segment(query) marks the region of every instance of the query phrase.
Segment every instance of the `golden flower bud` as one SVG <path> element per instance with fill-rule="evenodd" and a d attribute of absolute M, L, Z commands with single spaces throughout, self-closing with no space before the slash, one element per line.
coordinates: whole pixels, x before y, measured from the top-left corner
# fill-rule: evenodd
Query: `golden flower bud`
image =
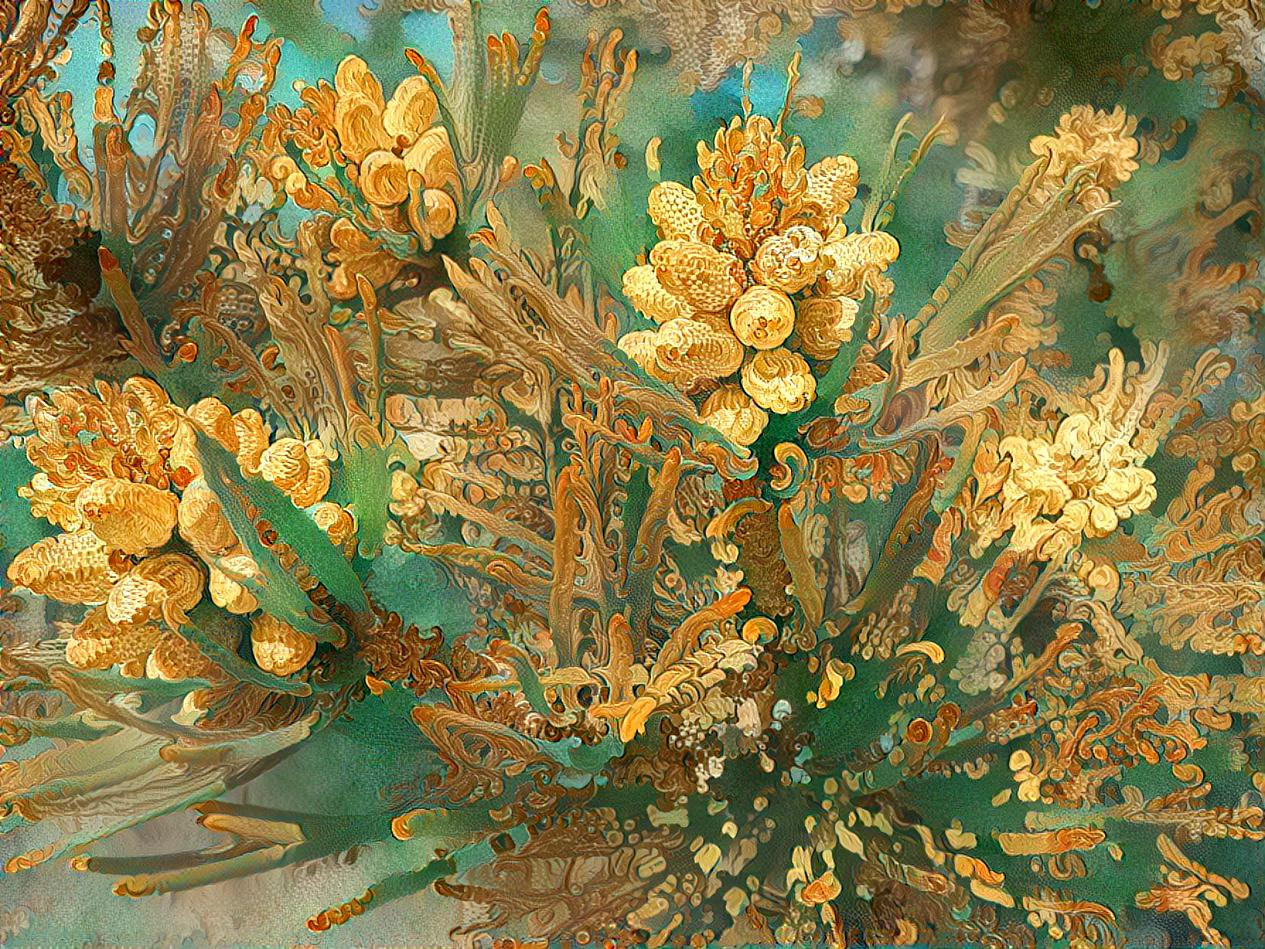
<path fill-rule="evenodd" d="M 778 414 L 786 414 L 804 409 L 811 403 L 816 393 L 816 382 L 805 360 L 797 354 L 783 348 L 757 352 L 742 368 L 741 379 L 744 390 L 762 407 Z"/>
<path fill-rule="evenodd" d="M 259 607 L 257 598 L 244 586 L 236 580 L 231 578 L 219 568 L 211 566 L 208 590 L 213 603 L 231 613 L 240 615 L 252 612 Z"/>
<path fill-rule="evenodd" d="M 824 158 L 808 170 L 808 186 L 804 202 L 815 210 L 823 230 L 827 230 L 846 214 L 857 191 L 859 172 L 855 160 L 846 154 Z"/>
<path fill-rule="evenodd" d="M 217 668 L 194 644 L 177 633 L 168 631 L 162 634 L 156 643 L 146 665 L 147 677 L 168 681 L 180 681 L 190 678 L 210 678 Z"/>
<path fill-rule="evenodd" d="M 189 407 L 186 412 L 187 417 L 197 423 L 199 427 L 234 455 L 238 449 L 237 437 L 232 414 L 227 405 L 215 397 L 209 397 L 198 401 Z"/>
<path fill-rule="evenodd" d="M 91 530 L 83 530 L 43 539 L 17 554 L 7 571 L 10 581 L 35 593 L 64 603 L 93 604 L 105 602 L 114 584 L 118 581 L 127 562 L 121 555 L 115 553 Z"/>
<path fill-rule="evenodd" d="M 178 521 L 180 534 L 201 557 L 210 558 L 221 557 L 239 545 L 239 540 L 224 513 L 218 496 L 203 483 L 197 482 L 186 488 L 180 500 L 178 510 Z"/>
<path fill-rule="evenodd" d="M 322 501 L 312 509 L 312 516 L 318 527 L 328 535 L 332 543 L 341 548 L 356 535 L 356 523 L 353 514 L 332 501 Z"/>
<path fill-rule="evenodd" d="M 655 245 L 650 254 L 650 259 L 660 283 L 664 288 L 694 308 L 707 311 L 724 311 L 741 292 L 746 282 L 742 263 L 734 256 L 697 241 L 677 240 L 664 240 Z"/>
<path fill-rule="evenodd" d="M 119 664 L 124 675 L 137 676 L 143 674 L 145 660 L 158 640 L 161 630 L 152 624 L 122 625 L 110 623 L 104 607 L 97 607 L 89 611 L 73 631 L 66 644 L 66 659 L 72 666 L 85 669 L 106 669 Z"/>
<path fill-rule="evenodd" d="M 624 295 L 642 314 L 659 323 L 678 318 L 692 318 L 695 310 L 682 300 L 666 290 L 660 283 L 655 273 L 655 268 L 649 265 L 637 265 L 624 272 L 622 286 Z"/>
<path fill-rule="evenodd" d="M 830 297 L 810 296 L 800 301 L 796 326 L 798 348 L 813 359 L 826 360 L 833 358 L 842 343 L 848 341 L 859 310 L 858 301 L 845 297 Z"/>
<path fill-rule="evenodd" d="M 434 188 L 427 188 L 423 194 L 423 202 L 427 235 L 432 238 L 439 239 L 451 233 L 457 221 L 457 210 L 454 200 L 447 192 Z"/>
<path fill-rule="evenodd" d="M 168 457 L 167 464 L 173 482 L 178 486 L 184 486 L 201 477 L 203 473 L 200 455 L 197 446 L 197 438 L 195 426 L 186 420 L 182 420 L 176 430 Z"/>
<path fill-rule="evenodd" d="M 703 211 L 691 189 L 675 181 L 665 181 L 657 184 L 651 189 L 648 200 L 648 213 L 658 228 L 661 237 L 667 239 L 677 238 L 691 240 L 697 237 L 698 228 L 703 222 Z"/>
<path fill-rule="evenodd" d="M 427 188 L 439 189 L 458 188 L 460 184 L 459 174 L 446 129 L 442 126 L 434 126 L 422 134 L 403 156 L 406 170 L 419 172 Z"/>
<path fill-rule="evenodd" d="M 244 409 L 233 415 L 233 424 L 238 444 L 237 453 L 237 461 L 242 472 L 249 475 L 257 475 L 262 454 L 269 444 L 270 430 L 260 413 L 253 409 Z"/>
<path fill-rule="evenodd" d="M 145 377 L 136 376 L 126 379 L 121 387 L 122 394 L 136 400 L 145 416 L 151 416 L 171 406 L 170 400 L 165 390 L 155 381 Z"/>
<path fill-rule="evenodd" d="M 679 319 L 667 322 L 659 330 L 655 339 L 655 353 L 657 365 L 661 371 L 671 376 L 679 388 L 688 389 L 702 380 L 722 378 L 735 372 L 741 365 L 744 351 L 740 342 L 730 333 L 700 321 Z"/>
<path fill-rule="evenodd" d="M 260 614 L 252 619 L 251 642 L 253 655 L 260 668 L 277 676 L 287 676 L 303 668 L 314 654 L 316 643 L 315 638 L 296 629 L 278 618 L 268 614 Z"/>
<path fill-rule="evenodd" d="M 392 138 L 403 137 L 411 142 L 433 124 L 438 110 L 436 97 L 427 80 L 420 75 L 412 75 L 401 81 L 386 104 L 383 115 L 384 131 Z"/>
<path fill-rule="evenodd" d="M 820 253 L 824 243 L 820 234 L 814 228 L 795 224 L 782 233 L 773 235 L 765 239 L 758 249 L 752 261 L 753 272 L 758 280 L 765 285 L 790 294 L 800 291 L 816 279 L 821 268 Z"/>
<path fill-rule="evenodd" d="M 381 208 L 390 208 L 396 206 L 408 197 L 407 171 L 403 160 L 390 151 L 383 149 L 368 153 L 360 167 L 358 183 L 359 189 L 369 203 Z"/>
<path fill-rule="evenodd" d="M 111 590 L 106 603 L 106 616 L 110 623 L 118 625 L 147 623 L 156 617 L 162 604 L 166 597 L 166 592 L 162 585 L 155 580 L 134 573 L 130 573 L 121 579 Z"/>
<path fill-rule="evenodd" d="M 756 285 L 749 288 L 734 302 L 729 315 L 729 321 L 734 333 L 741 342 L 756 349 L 765 350 L 780 346 L 791 334 L 795 325 L 795 306 L 785 292 L 766 286 Z"/>
<path fill-rule="evenodd" d="M 91 483 L 80 492 L 76 500 L 76 507 L 84 523 L 111 548 L 133 555 L 166 544 L 176 523 L 177 498 L 171 492 L 146 484 L 115 478 L 102 478 Z"/>
<path fill-rule="evenodd" d="M 700 416 L 705 423 L 716 429 L 732 443 L 745 447 L 755 442 L 763 431 L 768 421 L 768 414 L 755 403 L 738 385 L 728 384 L 720 387 L 706 398 L 700 411 Z"/>
<path fill-rule="evenodd" d="M 335 105 L 334 123 L 343 152 L 354 162 L 360 162 L 372 149 L 389 147 L 392 143 L 383 125 L 382 118 L 385 107 L 381 85 L 363 60 L 355 55 L 344 58 L 336 71 L 334 86 L 337 97 Z"/>
<path fill-rule="evenodd" d="M 664 375 L 657 365 L 656 356 L 656 350 L 658 333 L 654 330 L 643 330 L 630 332 L 621 337 L 617 343 L 618 348 L 644 371 L 653 377 L 660 378 Z"/>
<path fill-rule="evenodd" d="M 867 286 L 879 297 L 891 293 L 891 282 L 880 276 L 899 257 L 899 246 L 895 238 L 885 232 L 871 232 L 850 234 L 837 241 L 828 242 L 822 250 L 823 270 L 821 282 L 824 295 L 862 298 Z"/>
<path fill-rule="evenodd" d="M 321 499 L 328 490 L 330 483 L 329 463 L 319 440 L 311 440 L 305 443 L 294 438 L 286 437 L 277 440 L 263 452 L 260 462 L 260 472 L 263 478 L 271 482 L 288 495 L 296 506 L 305 508 Z"/>
<path fill-rule="evenodd" d="M 106 615 L 111 622 L 118 624 L 135 624 L 162 618 L 170 628 L 177 628 L 189 622 L 187 614 L 202 598 L 204 579 L 202 571 L 192 559 L 182 554 L 170 553 L 149 557 L 139 563 L 113 587 L 106 602 Z"/>

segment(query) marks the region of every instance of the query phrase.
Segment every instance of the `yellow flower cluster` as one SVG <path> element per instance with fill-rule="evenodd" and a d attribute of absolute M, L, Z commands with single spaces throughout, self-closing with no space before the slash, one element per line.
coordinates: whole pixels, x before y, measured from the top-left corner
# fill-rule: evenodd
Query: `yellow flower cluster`
<path fill-rule="evenodd" d="M 1120 521 L 1147 509 L 1156 500 L 1155 475 L 1144 466 L 1148 453 L 1133 443 L 1142 407 L 1124 403 L 1122 393 L 1123 358 L 1117 349 L 1112 351 L 1107 386 L 1087 410 L 1067 414 L 1053 430 L 1029 435 L 1012 434 L 1002 438 L 995 450 L 983 451 L 976 463 L 977 473 L 990 471 L 1000 478 L 999 502 L 977 510 L 975 551 L 980 552 L 1007 530 L 1012 530 L 1011 548 L 1051 559 L 1075 547 L 1083 537 L 1102 538 L 1116 531 Z"/>
<path fill-rule="evenodd" d="M 148 379 L 130 378 L 119 388 L 63 389 L 31 405 L 35 433 L 26 450 L 39 472 L 20 491 L 35 512 L 63 530 L 18 553 L 7 572 L 13 584 L 59 601 L 91 607 L 67 639 L 67 660 L 80 668 L 120 667 L 123 674 L 175 680 L 218 675 L 215 665 L 179 632 L 206 593 L 217 606 L 236 614 L 253 613 L 251 640 L 256 663 L 266 671 L 285 676 L 303 668 L 315 652 L 315 639 L 258 610 L 258 603 L 246 584 L 259 574 L 258 566 L 233 529 L 214 491 L 203 480 L 196 433 L 201 430 L 234 455 L 243 476 L 264 478 L 282 491 L 343 549 L 354 540 L 355 524 L 350 512 L 324 497 L 330 486 L 330 461 L 319 440 L 274 439 L 261 415 L 251 408 L 234 413 L 218 399 L 204 399 L 184 410 L 172 404 L 163 388 Z"/>
<path fill-rule="evenodd" d="M 747 116 L 719 130 L 711 147 L 698 143 L 698 174 L 691 188 L 671 180 L 654 186 L 647 207 L 660 235 L 646 262 L 625 272 L 622 290 L 629 301 L 659 327 L 628 333 L 619 340 L 620 349 L 648 373 L 690 394 L 705 396 L 700 409 L 702 418 L 737 445 L 749 446 L 761 435 L 771 413 L 786 414 L 805 409 L 816 396 L 816 377 L 808 360 L 828 361 L 850 337 L 861 299 L 869 289 L 879 299 L 891 293 L 891 283 L 882 275 L 900 253 L 896 240 L 884 232 L 848 233 L 843 221 L 858 186 L 857 164 L 847 155 L 829 157 L 806 169 L 802 143 L 762 116 Z"/>
<path fill-rule="evenodd" d="M 332 89 L 326 83 L 303 91 L 304 107 L 290 120 L 297 128 L 306 122 L 304 158 L 317 168 L 334 160 L 346 165 L 349 175 L 384 227 L 401 234 L 415 234 L 425 247 L 452 232 L 458 214 L 455 196 L 460 193 L 460 178 L 446 128 L 438 122 L 438 103 L 429 83 L 420 75 L 410 76 L 398 85 L 388 101 L 380 83 L 363 59 L 351 54 L 339 64 Z M 269 177 L 304 207 L 325 207 L 331 200 L 322 183 L 311 180 L 290 156 L 278 153 L 269 164 Z"/>
<path fill-rule="evenodd" d="M 1076 168 L 1093 168 L 1095 186 L 1082 193 L 1079 199 L 1082 204 L 1099 205 L 1109 200 L 1108 192 L 1129 179 L 1138 168 L 1139 141 L 1134 137 L 1138 121 L 1118 105 L 1111 113 L 1086 105 L 1076 105 L 1062 116 L 1052 136 L 1038 136 L 1029 143 L 1033 155 L 1049 157 L 1050 162 L 1044 176 L 1047 186 L 1058 188 Z"/>

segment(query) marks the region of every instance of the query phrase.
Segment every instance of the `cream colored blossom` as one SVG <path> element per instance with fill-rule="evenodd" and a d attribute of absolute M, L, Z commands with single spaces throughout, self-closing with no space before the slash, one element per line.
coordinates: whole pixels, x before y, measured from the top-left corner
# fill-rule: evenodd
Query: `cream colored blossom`
<path fill-rule="evenodd" d="M 228 612 L 240 615 L 252 612 L 259 607 L 257 598 L 242 584 L 217 567 L 212 565 L 209 572 L 208 591 L 213 603 Z M 238 557 L 250 558 L 242 552 Z"/>
<path fill-rule="evenodd" d="M 860 300 L 868 288 L 877 297 L 889 296 L 893 288 L 891 281 L 881 276 L 899 256 L 899 243 L 887 232 L 876 231 L 850 234 L 838 240 L 827 243 L 822 250 L 822 273 L 820 284 L 823 295 L 849 297 Z"/>
<path fill-rule="evenodd" d="M 296 629 L 278 618 L 268 614 L 260 614 L 252 619 L 251 636 L 252 654 L 261 669 L 278 676 L 287 676 L 303 668 L 314 654 L 316 643 L 315 638 Z"/>
<path fill-rule="evenodd" d="M 334 89 L 337 96 L 333 122 L 344 154 L 357 166 L 359 189 L 369 203 L 385 211 L 410 202 L 410 218 L 423 226 L 423 238 L 441 238 L 450 232 L 456 221 L 456 204 L 451 194 L 459 190 L 460 180 L 445 128 L 436 124 L 438 105 L 428 82 L 420 75 L 410 76 L 398 85 L 388 102 L 377 79 L 364 61 L 354 55 L 344 58 L 335 75 Z"/>
<path fill-rule="evenodd" d="M 715 312 L 724 311 L 742 291 L 746 283 L 744 268 L 737 257 L 697 241 L 665 240 L 656 244 L 651 253 L 650 260 L 660 284 L 676 297 L 695 309 Z"/>
<path fill-rule="evenodd" d="M 640 265 L 631 268 L 624 273 L 622 287 L 624 295 L 642 314 L 659 323 L 678 318 L 692 318 L 695 314 L 693 307 L 664 288 L 656 275 L 654 266 Z"/>
<path fill-rule="evenodd" d="M 137 554 L 166 544 L 176 523 L 177 498 L 169 491 L 149 485 L 116 478 L 101 478 L 84 487 L 76 499 L 76 507 L 85 524 L 112 549 L 131 554 Z"/>
<path fill-rule="evenodd" d="M 981 550 L 1007 530 L 1012 530 L 1011 547 L 1019 551 L 1034 551 L 1049 558 L 1072 548 L 1084 537 L 1101 538 L 1115 532 L 1121 521 L 1149 508 L 1156 498 L 1155 475 L 1144 466 L 1148 454 L 1144 447 L 1134 442 L 1146 403 L 1157 384 L 1163 365 L 1162 352 L 1148 369 L 1128 380 L 1121 351 L 1112 349 L 1103 389 L 1085 401 L 1084 409 L 1067 414 L 1051 431 L 1008 435 L 1000 440 L 995 456 L 983 451 L 975 467 L 982 484 L 1002 475 L 998 503 L 982 505 L 973 515 L 977 536 L 973 549 Z"/>
<path fill-rule="evenodd" d="M 1141 465 L 1146 455 L 1132 448 L 1110 425 L 1085 413 L 1071 414 L 1061 422 L 1053 438 L 1008 436 L 1000 442 L 1000 452 L 1011 459 L 1010 473 L 1002 489 L 1003 504 L 1014 523 L 1012 545 L 1019 550 L 1033 550 L 1058 530 L 1075 536 L 1104 537 L 1116 530 L 1120 521 L 1148 508 L 1156 497 L 1154 474 Z"/>
<path fill-rule="evenodd" d="M 823 232 L 829 231 L 848 211 L 851 201 L 856 196 L 859 179 L 858 167 L 854 159 L 846 155 L 826 157 L 812 166 L 808 173 L 808 186 L 804 201 L 815 211 L 819 225 Z"/>
<path fill-rule="evenodd" d="M 1038 136 L 1031 141 L 1030 150 L 1036 156 L 1050 156 L 1050 164 L 1045 177 L 1062 183 L 1077 166 L 1091 166 L 1097 170 L 1096 182 L 1100 187 L 1110 189 L 1129 179 L 1139 166 L 1136 160 L 1141 147 L 1134 135 L 1138 120 L 1128 115 L 1119 105 L 1109 113 L 1086 105 L 1076 105 L 1061 117 L 1053 136 Z"/>
<path fill-rule="evenodd" d="M 827 360 L 834 357 L 842 343 L 851 339 L 851 334 L 859 309 L 858 301 L 845 297 L 831 297 L 812 296 L 799 301 L 796 325 L 797 348 L 810 357 L 819 360 Z"/>
<path fill-rule="evenodd" d="M 785 292 L 766 286 L 757 285 L 747 289 L 734 303 L 729 313 L 729 322 L 733 332 L 742 343 L 755 349 L 766 350 L 779 346 L 789 337 L 795 326 L 795 306 Z"/>
<path fill-rule="evenodd" d="M 92 604 L 103 603 L 129 563 L 119 557 L 91 530 L 81 530 L 43 539 L 18 553 L 8 568 L 8 578 L 14 584 L 63 603 L 78 604 Z"/>
<path fill-rule="evenodd" d="M 266 480 L 270 481 L 289 496 L 296 506 L 306 508 L 322 499 L 330 487 L 330 474 L 329 461 L 319 440 L 314 439 L 304 442 L 286 436 L 274 442 L 262 454 L 260 460 L 260 474 Z"/>
<path fill-rule="evenodd" d="M 215 674 L 216 666 L 189 640 L 177 633 L 168 631 L 160 636 L 149 656 L 146 666 L 146 675 L 150 678 L 168 681 L 180 681 L 191 678 L 207 678 Z"/>
<path fill-rule="evenodd" d="M 811 403 L 816 393 L 816 381 L 803 357 L 784 348 L 758 351 L 742 368 L 741 379 L 743 388 L 758 405 L 774 413 L 785 414 L 802 410 Z"/>
<path fill-rule="evenodd" d="M 648 199 L 648 213 L 658 228 L 662 239 L 695 239 L 703 219 L 703 212 L 691 189 L 675 181 L 657 183 L 651 190 Z"/>
<path fill-rule="evenodd" d="M 617 343 L 618 348 L 644 371 L 648 374 L 657 378 L 663 376 L 656 361 L 657 330 L 643 330 L 628 333 L 620 338 Z"/>
<path fill-rule="evenodd" d="M 723 378 L 738 370 L 743 358 L 743 347 L 736 337 L 716 326 L 699 321 L 678 319 L 667 322 L 658 331 L 654 340 L 656 364 L 659 370 L 671 378 L 678 387 L 687 390 L 701 380 Z"/>
<path fill-rule="evenodd" d="M 738 385 L 727 384 L 712 392 L 704 401 L 699 414 L 705 423 L 716 429 L 733 443 L 745 447 L 754 443 L 767 425 L 769 415 L 755 403 Z"/>
<path fill-rule="evenodd" d="M 812 228 L 804 225 L 793 225 L 783 232 L 766 238 L 758 248 L 752 262 L 753 273 L 761 283 L 789 294 L 795 293 L 805 288 L 815 280 L 821 268 L 820 254 L 824 243 L 820 234 Z"/>

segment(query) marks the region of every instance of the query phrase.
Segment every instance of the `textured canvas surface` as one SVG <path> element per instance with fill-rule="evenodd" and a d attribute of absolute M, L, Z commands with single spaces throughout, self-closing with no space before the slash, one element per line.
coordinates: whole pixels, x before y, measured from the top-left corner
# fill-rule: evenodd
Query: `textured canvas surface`
<path fill-rule="evenodd" d="M 1262 375 L 1261 191 L 1265 136 L 1265 12 L 1257 0 L 549 0 L 202 0 L 0 0 L 0 945 L 23 946 L 742 946 L 1265 946 L 1265 380 Z"/>

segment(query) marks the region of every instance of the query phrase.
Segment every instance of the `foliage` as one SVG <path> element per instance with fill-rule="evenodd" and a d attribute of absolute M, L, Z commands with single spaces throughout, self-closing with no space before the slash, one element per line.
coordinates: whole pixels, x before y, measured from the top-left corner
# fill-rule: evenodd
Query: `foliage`
<path fill-rule="evenodd" d="M 317 933 L 422 891 L 477 906 L 464 931 L 540 941 L 1122 946 L 1164 930 L 1170 944 L 1239 945 L 1257 938 L 1265 829 L 1261 299 L 1261 9 L 1248 1 L 1074 4 L 596 3 L 549 7 L 498 35 L 496 4 L 396 2 L 366 15 L 378 57 L 414 14 L 448 18 L 452 58 L 401 47 L 381 70 L 331 26 L 329 77 L 281 88 L 296 3 L 274 3 L 276 36 L 252 13 L 233 34 L 202 3 L 149 5 L 135 81 L 120 105 L 110 5 L 0 4 L 5 122 L 0 129 L 0 467 L 3 594 L 0 598 L 0 809 L 10 874 L 56 860 L 111 877 L 126 897 L 183 891 L 275 870 L 379 856 L 393 865 L 360 895 L 343 886 L 303 912 Z M 159 816 L 190 811 L 223 842 L 154 856 L 118 856 L 105 842 Z M 61 69 L 81 56 L 93 21 L 100 63 L 88 130 Z M 538 133 L 561 95 L 538 80 L 564 69 L 577 94 L 549 155 Z M 689 115 L 661 98 L 667 88 L 696 89 Z M 339 759 L 312 775 L 307 749 Z"/>

